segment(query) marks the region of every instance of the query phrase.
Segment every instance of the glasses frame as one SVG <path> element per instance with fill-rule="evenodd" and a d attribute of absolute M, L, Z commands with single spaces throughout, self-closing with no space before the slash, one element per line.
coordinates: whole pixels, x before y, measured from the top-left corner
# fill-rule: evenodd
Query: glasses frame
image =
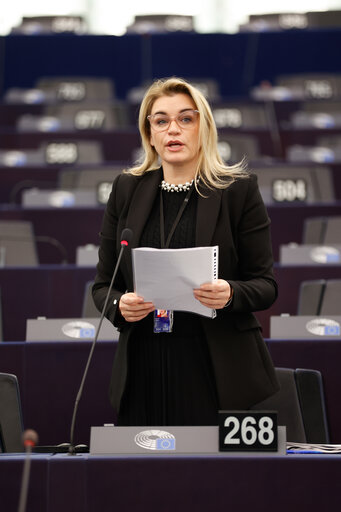
<path fill-rule="evenodd" d="M 167 130 L 173 120 L 176 121 L 176 122 L 180 129 L 187 129 L 187 127 L 186 126 L 182 126 L 178 121 L 179 117 L 185 115 L 189 112 L 193 112 L 200 115 L 200 111 L 196 109 L 186 109 L 185 111 L 181 112 L 174 116 L 169 116 L 166 114 L 151 114 L 147 116 L 147 118 L 149 122 L 152 129 L 157 132 L 162 132 Z M 164 116 L 169 118 L 169 122 L 164 127 L 160 128 L 155 128 L 152 124 L 151 119 L 156 118 L 154 117 L 159 115 L 164 115 Z M 193 124 L 192 126 L 188 127 L 188 129 L 192 128 Z"/>

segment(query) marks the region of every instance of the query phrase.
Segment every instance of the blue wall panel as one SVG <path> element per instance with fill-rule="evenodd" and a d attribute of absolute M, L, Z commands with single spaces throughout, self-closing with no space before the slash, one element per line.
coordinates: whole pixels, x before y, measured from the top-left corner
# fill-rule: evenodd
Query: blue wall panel
<path fill-rule="evenodd" d="M 340 49 L 341 45 L 341 29 L 329 30 L 299 30 L 259 33 L 218 34 L 175 33 L 171 34 L 108 36 L 42 35 L 38 36 L 21 36 L 13 35 L 0 38 L 0 69 L 3 60 L 1 86 L 4 91 L 10 87 L 33 87 L 36 80 L 41 76 L 75 75 L 109 77 L 114 81 L 118 98 L 124 99 L 128 89 L 155 78 L 174 75 L 190 78 L 212 78 L 218 81 L 223 96 L 239 96 L 247 94 L 250 87 L 265 79 L 274 82 L 278 75 L 314 72 L 341 73 Z"/>

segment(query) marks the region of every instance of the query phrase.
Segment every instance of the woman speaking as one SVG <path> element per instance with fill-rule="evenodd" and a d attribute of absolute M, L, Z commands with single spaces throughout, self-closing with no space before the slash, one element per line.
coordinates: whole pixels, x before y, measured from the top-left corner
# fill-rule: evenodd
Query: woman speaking
<path fill-rule="evenodd" d="M 110 295 L 106 316 L 120 331 L 110 383 L 110 400 L 116 412 L 118 425 L 169 426 L 218 424 L 218 410 L 246 410 L 279 390 L 274 368 L 261 334 L 261 327 L 252 312 L 270 307 L 277 295 L 277 287 L 273 276 L 269 218 L 258 188 L 256 176 L 246 171 L 243 165 L 226 166 L 220 156 L 217 145 L 217 131 L 210 107 L 201 92 L 183 79 L 172 78 L 156 81 L 147 91 L 140 107 L 139 126 L 145 157 L 141 164 L 123 172 L 115 179 L 102 222 L 99 258 L 93 292 L 94 301 L 100 311 L 103 306 L 120 249 L 122 229 L 130 228 L 134 234 L 130 246 L 123 255 L 119 271 Z M 152 303 L 146 301 L 134 292 L 131 249 L 135 247 L 178 248 L 219 246 L 219 278 L 193 290 L 194 297 L 205 307 L 216 310 L 217 314 L 214 319 L 182 311 L 157 311 Z M 163 332 L 158 331 L 162 317 Z"/>

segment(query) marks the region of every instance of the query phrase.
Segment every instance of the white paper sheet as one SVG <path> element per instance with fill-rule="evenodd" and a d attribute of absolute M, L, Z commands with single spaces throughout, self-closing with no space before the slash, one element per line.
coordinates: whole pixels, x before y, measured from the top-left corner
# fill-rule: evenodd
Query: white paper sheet
<path fill-rule="evenodd" d="M 201 284 L 212 281 L 218 277 L 218 246 L 212 247 L 200 247 L 180 249 L 169 249 L 137 248 L 132 250 L 135 292 L 147 301 L 151 301 L 157 309 L 168 309 L 176 311 L 188 311 L 212 318 L 216 316 L 216 312 L 202 305 L 193 295 L 193 288 L 199 288 Z"/>

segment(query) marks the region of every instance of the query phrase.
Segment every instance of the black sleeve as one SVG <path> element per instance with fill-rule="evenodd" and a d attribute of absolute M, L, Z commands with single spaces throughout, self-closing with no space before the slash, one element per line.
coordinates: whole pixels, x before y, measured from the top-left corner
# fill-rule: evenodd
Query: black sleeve
<path fill-rule="evenodd" d="M 233 290 L 233 299 L 230 305 L 225 308 L 223 312 L 249 312 L 266 309 L 274 302 L 277 296 L 277 285 L 273 273 L 273 259 L 270 232 L 270 220 L 258 187 L 257 178 L 254 174 L 248 180 L 248 187 L 244 202 L 237 232 L 238 261 L 239 279 L 235 280 L 228 280 Z"/>

